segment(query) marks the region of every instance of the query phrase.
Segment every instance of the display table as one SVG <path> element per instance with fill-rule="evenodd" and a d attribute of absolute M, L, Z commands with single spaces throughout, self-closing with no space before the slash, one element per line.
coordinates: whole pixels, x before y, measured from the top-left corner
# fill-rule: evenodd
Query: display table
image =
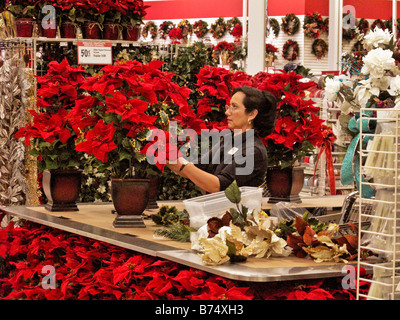
<path fill-rule="evenodd" d="M 6 214 L 94 239 L 153 256 L 162 258 L 218 275 L 235 280 L 247 281 L 264 282 L 305 279 L 313 279 L 333 277 L 341 277 L 345 274 L 342 270 L 345 264 L 328 262 L 317 263 L 310 259 L 292 257 L 274 257 L 266 259 L 249 258 L 245 263 L 227 264 L 219 266 L 207 266 L 202 263 L 201 259 L 190 247 L 190 243 L 181 243 L 154 235 L 154 230 L 161 227 L 155 225 L 151 219 L 145 219 L 146 228 L 112 228 L 112 224 L 116 214 L 112 214 L 113 204 L 79 204 L 79 211 L 73 212 L 49 212 L 43 206 L 33 207 L 21 206 L 7 207 L 2 209 Z M 144 211 L 146 215 L 157 213 L 157 209 Z M 173 202 L 178 207 L 182 208 L 182 202 Z M 158 205 L 167 204 L 171 206 L 172 202 L 161 202 Z M 331 199 L 334 208 L 337 204 Z"/>

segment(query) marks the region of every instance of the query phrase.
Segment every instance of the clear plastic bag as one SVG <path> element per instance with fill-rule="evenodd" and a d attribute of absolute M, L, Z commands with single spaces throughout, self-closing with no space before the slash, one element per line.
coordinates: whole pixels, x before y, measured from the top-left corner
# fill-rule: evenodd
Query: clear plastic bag
<path fill-rule="evenodd" d="M 275 204 L 271 207 L 270 213 L 271 217 L 275 217 L 279 220 L 277 221 L 286 220 L 290 220 L 295 219 L 296 215 L 303 218 L 303 214 L 309 211 L 305 208 L 297 207 L 296 203 L 284 202 L 279 202 Z"/>

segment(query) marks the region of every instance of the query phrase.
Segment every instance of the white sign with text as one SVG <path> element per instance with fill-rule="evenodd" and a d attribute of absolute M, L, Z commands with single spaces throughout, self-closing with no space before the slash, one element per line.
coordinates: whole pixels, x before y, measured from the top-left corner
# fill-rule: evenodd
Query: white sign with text
<path fill-rule="evenodd" d="M 104 42 L 78 42 L 77 45 L 78 64 L 102 65 L 107 65 L 112 64 L 112 43 Z"/>

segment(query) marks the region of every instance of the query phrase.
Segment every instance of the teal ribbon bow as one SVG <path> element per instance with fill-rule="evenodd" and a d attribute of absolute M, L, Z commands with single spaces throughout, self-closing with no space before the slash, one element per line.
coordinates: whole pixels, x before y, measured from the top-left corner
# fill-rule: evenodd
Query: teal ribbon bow
<path fill-rule="evenodd" d="M 356 154 L 360 141 L 360 127 L 363 133 L 374 133 L 376 126 L 376 120 L 366 119 L 365 117 L 371 116 L 371 113 L 363 113 L 363 118 L 362 122 L 361 122 L 359 113 L 350 119 L 348 127 L 352 132 L 356 132 L 357 134 L 351 142 L 349 146 L 342 165 L 341 172 L 341 181 L 343 185 L 347 185 L 355 182 L 358 190 L 360 190 L 360 157 Z M 376 191 L 372 187 L 368 185 L 363 185 L 362 190 L 362 198 L 370 198 L 374 196 Z M 368 136 L 363 138 L 361 142 L 364 150 L 367 145 L 368 141 L 373 139 L 373 137 Z M 365 182 L 364 178 L 362 176 L 362 182 Z"/>

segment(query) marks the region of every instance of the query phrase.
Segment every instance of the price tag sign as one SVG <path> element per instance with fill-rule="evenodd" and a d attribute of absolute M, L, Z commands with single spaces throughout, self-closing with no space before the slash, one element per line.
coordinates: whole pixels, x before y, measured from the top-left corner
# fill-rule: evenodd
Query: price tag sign
<path fill-rule="evenodd" d="M 78 64 L 101 65 L 107 65 L 112 64 L 112 43 L 102 42 L 78 42 L 77 44 Z"/>

